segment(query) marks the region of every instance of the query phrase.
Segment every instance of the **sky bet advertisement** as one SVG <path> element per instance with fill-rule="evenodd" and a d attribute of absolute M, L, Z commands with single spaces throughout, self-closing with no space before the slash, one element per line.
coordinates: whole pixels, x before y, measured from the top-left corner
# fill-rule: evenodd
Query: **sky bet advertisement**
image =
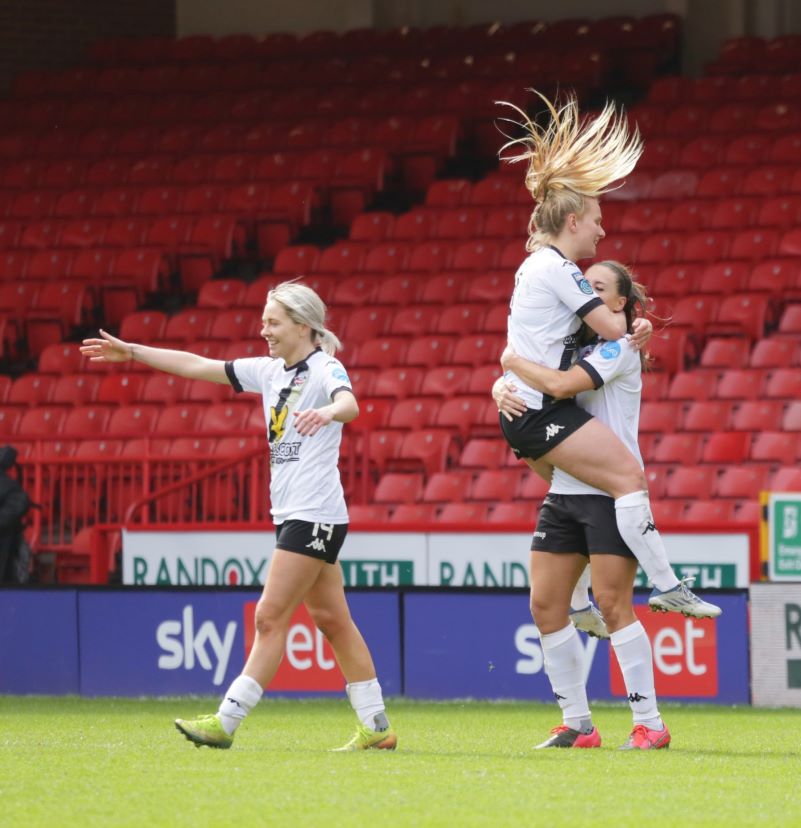
<path fill-rule="evenodd" d="M 7 590 L 0 592 L 0 692 L 11 694 L 80 694 L 86 696 L 136 696 L 219 695 L 241 671 L 255 636 L 254 614 L 259 592 L 238 590 Z M 369 644 L 385 694 L 425 699 L 479 698 L 552 700 L 537 630 L 528 612 L 528 596 L 522 592 L 417 590 L 401 593 L 396 590 L 348 592 L 352 615 Z M 749 664 L 746 590 L 708 595 L 724 609 L 720 619 L 691 619 L 675 614 L 651 613 L 638 595 L 636 611 L 652 642 L 657 693 L 664 699 L 732 704 L 749 702 Z M 301 606 L 292 617 L 283 660 L 268 692 L 282 695 L 341 694 L 345 683 L 330 646 Z M 581 635 L 589 695 L 593 700 L 625 697 L 622 679 L 609 643 Z"/>

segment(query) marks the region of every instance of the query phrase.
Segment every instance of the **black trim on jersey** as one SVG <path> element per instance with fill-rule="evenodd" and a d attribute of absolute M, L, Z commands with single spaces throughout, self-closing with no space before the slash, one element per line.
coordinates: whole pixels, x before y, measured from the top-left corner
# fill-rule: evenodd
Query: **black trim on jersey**
<path fill-rule="evenodd" d="M 353 389 L 348 386 L 341 386 L 336 388 L 331 392 L 330 397 L 333 400 L 336 394 L 342 391 L 347 391 L 353 394 Z"/>
<path fill-rule="evenodd" d="M 603 304 L 603 300 L 596 295 L 574 313 L 582 319 L 590 312 L 599 306 Z"/>
<path fill-rule="evenodd" d="M 244 390 L 236 376 L 233 366 L 233 361 L 226 361 L 224 366 L 226 375 L 233 389 L 237 393 L 242 393 Z"/>
<path fill-rule="evenodd" d="M 320 346 L 317 346 L 307 357 L 292 365 L 285 365 L 285 371 L 289 371 L 296 370 L 301 368 L 301 366 L 305 367 L 306 360 L 310 358 L 316 353 L 322 350 Z"/>
<path fill-rule="evenodd" d="M 604 385 L 604 380 L 592 364 L 585 359 L 580 359 L 576 364 L 586 371 L 590 377 L 593 383 L 594 389 L 597 389 Z"/>
<path fill-rule="evenodd" d="M 550 244 L 546 246 L 551 249 L 555 252 L 562 258 L 566 261 L 569 261 L 565 255 L 555 246 L 551 244 Z"/>

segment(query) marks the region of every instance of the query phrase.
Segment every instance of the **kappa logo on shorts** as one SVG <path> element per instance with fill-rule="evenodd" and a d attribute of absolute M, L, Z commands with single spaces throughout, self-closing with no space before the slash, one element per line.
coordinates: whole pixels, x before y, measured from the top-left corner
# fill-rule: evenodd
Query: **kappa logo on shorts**
<path fill-rule="evenodd" d="M 325 543 L 322 538 L 317 537 L 313 539 L 310 543 L 306 545 L 306 548 L 311 548 L 316 551 L 325 553 L 327 551 L 326 548 Z"/>
<path fill-rule="evenodd" d="M 546 436 L 545 438 L 546 442 L 557 435 L 559 431 L 564 430 L 565 426 L 554 424 L 548 424 L 546 427 Z"/>

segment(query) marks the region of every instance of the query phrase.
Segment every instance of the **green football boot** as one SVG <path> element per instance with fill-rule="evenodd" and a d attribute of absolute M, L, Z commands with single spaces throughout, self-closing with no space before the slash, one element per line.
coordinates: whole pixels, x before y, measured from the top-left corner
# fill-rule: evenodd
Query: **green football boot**
<path fill-rule="evenodd" d="M 333 749 L 336 752 L 347 752 L 371 749 L 396 750 L 397 738 L 396 733 L 392 730 L 384 713 L 380 713 L 375 716 L 374 721 L 378 729 L 374 730 L 360 723 L 355 734 L 351 740 L 342 747 Z"/>
<path fill-rule="evenodd" d="M 229 749 L 233 743 L 233 736 L 226 733 L 219 718 L 215 713 L 190 720 L 175 719 L 175 726 L 187 739 L 194 743 L 196 747 L 206 746 L 219 749 Z"/>

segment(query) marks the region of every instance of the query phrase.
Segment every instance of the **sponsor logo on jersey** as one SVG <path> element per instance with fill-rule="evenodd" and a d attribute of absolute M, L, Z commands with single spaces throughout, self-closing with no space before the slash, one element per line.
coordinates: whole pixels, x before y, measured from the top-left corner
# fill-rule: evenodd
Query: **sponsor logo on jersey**
<path fill-rule="evenodd" d="M 301 441 L 288 443 L 276 442 L 271 445 L 270 459 L 271 465 L 280 465 L 287 462 L 295 462 L 300 460 L 299 456 Z"/>
<path fill-rule="evenodd" d="M 593 295 L 593 290 L 591 286 L 584 276 L 580 271 L 576 271 L 570 274 L 583 294 Z"/>
<path fill-rule="evenodd" d="M 280 442 L 284 435 L 285 431 L 288 412 L 288 408 L 284 405 L 281 409 L 277 411 L 275 406 L 270 408 L 269 443 Z"/>
<path fill-rule="evenodd" d="M 342 368 L 338 368 L 332 372 L 332 376 L 336 379 L 351 385 L 351 382 L 346 371 Z"/>
<path fill-rule="evenodd" d="M 617 358 L 621 352 L 620 344 L 616 341 L 609 341 L 602 344 L 599 350 L 601 357 L 607 360 L 612 360 Z"/>
<path fill-rule="evenodd" d="M 561 425 L 551 424 L 546 425 L 546 442 L 557 435 L 560 431 L 564 429 L 565 427 Z"/>

